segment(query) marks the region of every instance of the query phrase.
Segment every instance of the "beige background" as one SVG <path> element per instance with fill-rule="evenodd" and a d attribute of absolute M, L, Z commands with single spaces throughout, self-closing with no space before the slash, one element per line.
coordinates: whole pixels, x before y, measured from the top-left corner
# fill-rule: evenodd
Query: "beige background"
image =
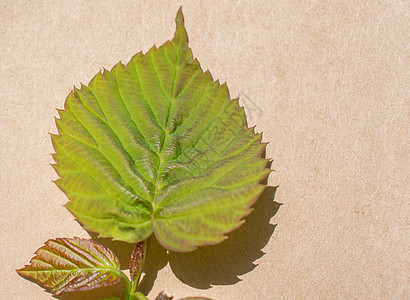
<path fill-rule="evenodd" d="M 177 296 L 200 295 L 224 299 L 409 299 L 409 228 L 408 181 L 409 51 L 409 4 L 404 1 L 175 1 L 28 1 L 0 0 L 0 10 L 0 281 L 1 299 L 51 299 L 40 287 L 19 277 L 13 269 L 24 266 L 46 239 L 58 237 L 89 236 L 62 206 L 68 200 L 51 181 L 56 175 L 50 166 L 52 148 L 48 132 L 56 132 L 53 118 L 74 84 L 86 83 L 103 67 L 109 69 L 120 60 L 126 62 L 139 50 L 147 51 L 153 44 L 160 45 L 173 36 L 175 13 L 182 4 L 191 48 L 204 69 L 209 69 L 215 78 L 227 82 L 232 97 L 240 97 L 248 113 L 249 124 L 264 132 L 264 140 L 269 142 L 266 155 L 274 159 L 269 185 L 280 185 L 274 196 L 274 188 L 268 188 L 247 223 L 222 244 L 184 255 L 168 254 L 153 242 L 146 268 L 148 274 L 140 287 L 153 298 L 164 288 Z M 99 240 L 119 253 L 124 268 L 132 248 L 126 244 Z M 121 294 L 122 285 L 97 292 L 69 296 L 61 299 L 99 299 L 103 292 Z"/>

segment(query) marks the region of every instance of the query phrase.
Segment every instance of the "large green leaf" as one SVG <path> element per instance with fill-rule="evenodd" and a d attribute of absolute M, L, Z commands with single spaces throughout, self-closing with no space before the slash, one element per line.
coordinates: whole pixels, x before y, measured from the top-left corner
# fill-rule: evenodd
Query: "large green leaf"
<path fill-rule="evenodd" d="M 120 280 L 121 273 L 118 259 L 111 250 L 91 240 L 81 239 L 77 238 L 58 238 L 54 240 L 48 240 L 45 245 L 36 251 L 36 256 L 30 260 L 30 264 L 17 271 L 20 275 L 32 278 L 41 284 L 50 289 L 54 295 L 60 295 L 67 292 L 90 290 L 99 287 L 112 285 L 116 283 Z"/>
<path fill-rule="evenodd" d="M 225 239 L 225 234 L 240 226 L 242 218 L 251 212 L 250 206 L 254 203 L 264 188 L 259 182 L 271 171 L 266 168 L 267 161 L 260 157 L 266 146 L 261 141 L 261 135 L 248 128 L 243 108 L 239 108 L 237 99 L 231 100 L 226 85 L 213 80 L 209 72 L 203 72 L 197 59 L 194 59 L 189 46 L 182 13 L 180 9 L 176 18 L 176 30 L 174 38 L 158 48 L 154 46 L 145 54 L 137 53 L 128 64 L 117 63 L 110 71 L 105 70 L 97 74 L 88 85 L 72 91 L 68 96 L 57 120 L 58 134 L 53 136 L 55 168 L 61 178 L 55 182 L 71 201 L 66 206 L 87 229 L 98 232 L 101 236 L 129 242 L 136 242 L 146 239 L 154 232 L 157 239 L 166 248 L 175 251 L 190 251 L 201 245 L 215 244 Z"/>

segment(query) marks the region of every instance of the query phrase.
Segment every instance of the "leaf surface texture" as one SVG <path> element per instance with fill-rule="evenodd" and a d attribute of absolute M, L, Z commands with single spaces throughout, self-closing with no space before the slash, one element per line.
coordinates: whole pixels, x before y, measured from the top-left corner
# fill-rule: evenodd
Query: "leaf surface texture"
<path fill-rule="evenodd" d="M 270 171 L 266 166 L 267 161 L 260 157 L 266 146 L 261 141 L 261 135 L 248 128 L 243 108 L 239 107 L 237 99 L 231 100 L 226 85 L 213 80 L 209 72 L 204 72 L 188 46 L 188 40 L 181 9 L 177 14 L 175 37 L 158 48 L 154 46 L 145 54 L 138 53 L 125 65 L 119 62 L 109 71 L 105 70 L 97 74 L 88 85 L 72 91 L 66 99 L 64 110 L 59 110 L 60 118 L 56 120 L 58 134 L 52 136 L 54 148 L 55 169 L 61 178 L 55 182 L 70 200 L 66 206 L 87 229 L 98 232 L 100 236 L 133 243 L 146 239 L 153 233 L 161 244 L 169 250 L 184 252 L 193 250 L 198 246 L 218 243 L 225 239 L 225 234 L 240 226 L 242 218 L 251 212 L 250 208 L 265 187 L 259 183 Z"/>
<path fill-rule="evenodd" d="M 120 279 L 119 262 L 117 258 L 111 250 L 91 240 L 76 238 L 58 238 L 54 240 L 48 240 L 45 245 L 36 251 L 36 256 L 30 260 L 30 264 L 17 271 L 20 275 L 32 278 L 39 283 L 50 289 L 53 294 L 57 296 L 67 292 L 80 291 L 84 291 L 104 286 L 108 286 L 117 283 Z"/>

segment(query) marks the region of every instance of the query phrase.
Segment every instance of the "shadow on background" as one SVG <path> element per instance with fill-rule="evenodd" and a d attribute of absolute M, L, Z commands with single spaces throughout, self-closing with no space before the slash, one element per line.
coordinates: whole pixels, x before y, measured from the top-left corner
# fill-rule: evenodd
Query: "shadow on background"
<path fill-rule="evenodd" d="M 151 291 L 159 271 L 169 263 L 172 270 L 176 277 L 184 283 L 192 287 L 200 289 L 207 289 L 215 285 L 233 285 L 241 280 L 238 276 L 251 272 L 257 265 L 253 262 L 265 254 L 262 250 L 267 244 L 275 229 L 276 225 L 270 224 L 270 220 L 277 212 L 282 204 L 274 201 L 277 187 L 267 186 L 253 207 L 254 211 L 246 217 L 243 225 L 228 235 L 228 239 L 217 245 L 201 247 L 192 252 L 186 253 L 169 252 L 160 245 L 153 236 L 147 240 L 147 254 L 143 271 L 144 275 L 138 290 L 146 295 Z M 105 297 L 118 297 L 122 298 L 125 292 L 125 286 L 122 280 L 118 284 L 89 291 L 69 293 L 55 298 L 63 300 L 103 299 Z M 129 268 L 129 261 L 135 245 L 104 238 L 98 238 L 96 233 L 88 232 L 92 239 L 106 247 L 110 248 L 119 258 L 122 270 Z M 172 290 L 164 285 L 163 289 Z"/>
<path fill-rule="evenodd" d="M 158 272 L 169 263 L 172 270 L 176 277 L 189 286 L 200 289 L 207 289 L 214 285 L 231 285 L 240 281 L 238 276 L 251 272 L 257 265 L 253 262 L 265 254 L 262 249 L 267 244 L 275 229 L 276 225 L 270 224 L 271 219 L 277 212 L 282 204 L 274 201 L 277 188 L 268 186 L 264 191 L 254 206 L 254 210 L 249 216 L 245 218 L 246 222 L 238 229 L 228 235 L 228 239 L 218 245 L 202 247 L 190 253 L 181 253 L 169 252 L 160 245 L 152 235 L 147 242 L 147 255 L 144 266 L 144 276 L 140 284 L 139 290 L 146 295 L 150 292 L 157 277 Z M 102 299 L 106 297 L 123 297 L 125 292 L 125 285 L 122 280 L 118 284 L 89 291 L 68 293 L 54 298 L 62 300 Z M 98 238 L 96 233 L 88 232 L 92 239 L 113 251 L 119 258 L 122 270 L 129 268 L 129 261 L 135 245 L 104 238 Z M 163 286 L 163 289 L 171 288 Z"/>
<path fill-rule="evenodd" d="M 270 220 L 277 212 L 281 204 L 274 201 L 274 199 L 277 187 L 267 187 L 254 206 L 254 211 L 246 218 L 246 222 L 238 229 L 229 234 L 227 240 L 218 245 L 202 247 L 192 252 L 186 253 L 182 253 L 168 252 L 157 243 L 154 237 L 152 239 L 144 267 L 147 274 L 143 279 L 140 285 L 140 291 L 147 295 L 150 292 L 159 271 L 169 262 L 172 270 L 179 280 L 192 287 L 200 289 L 207 289 L 214 285 L 229 285 L 237 283 L 239 280 L 238 275 L 242 275 L 252 270 L 257 266 L 252 262 L 266 254 L 261 250 L 268 242 L 275 229 L 276 225 L 270 224 Z"/>
<path fill-rule="evenodd" d="M 257 266 L 252 262 L 266 254 L 261 250 L 267 244 L 275 229 L 276 225 L 270 224 L 270 220 L 278 211 L 280 204 L 274 201 L 274 196 L 276 191 L 276 187 L 267 187 L 254 206 L 254 211 L 245 219 L 246 221 L 241 227 L 228 235 L 228 239 L 220 244 L 213 246 L 202 247 L 193 252 L 187 253 L 169 253 L 169 262 L 173 272 L 181 281 L 193 287 L 200 289 L 205 289 L 209 288 L 213 285 L 229 285 L 237 283 L 239 280 L 238 275 L 242 275 L 252 270 Z"/>

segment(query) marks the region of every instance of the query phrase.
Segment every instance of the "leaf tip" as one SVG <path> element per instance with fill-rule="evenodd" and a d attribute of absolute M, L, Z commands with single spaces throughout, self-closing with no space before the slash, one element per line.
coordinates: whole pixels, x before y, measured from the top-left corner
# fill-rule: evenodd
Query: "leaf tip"
<path fill-rule="evenodd" d="M 80 83 L 80 89 L 78 90 L 83 91 L 88 87 L 86 85 L 81 82 Z"/>
<path fill-rule="evenodd" d="M 182 6 L 179 7 L 181 8 L 179 8 L 176 16 L 175 21 L 177 24 L 177 25 L 182 24 L 183 26 L 184 22 L 184 18 L 182 8 Z"/>
<path fill-rule="evenodd" d="M 181 6 L 178 11 L 175 19 L 176 25 L 176 29 L 174 37 L 174 41 L 175 40 L 177 44 L 183 44 L 187 45 L 188 43 L 188 37 L 185 29 L 183 12 L 182 11 L 182 6 Z"/>
<path fill-rule="evenodd" d="M 27 265 L 24 267 L 19 269 L 15 269 L 15 270 L 20 276 L 24 276 L 24 271 L 27 266 Z"/>

